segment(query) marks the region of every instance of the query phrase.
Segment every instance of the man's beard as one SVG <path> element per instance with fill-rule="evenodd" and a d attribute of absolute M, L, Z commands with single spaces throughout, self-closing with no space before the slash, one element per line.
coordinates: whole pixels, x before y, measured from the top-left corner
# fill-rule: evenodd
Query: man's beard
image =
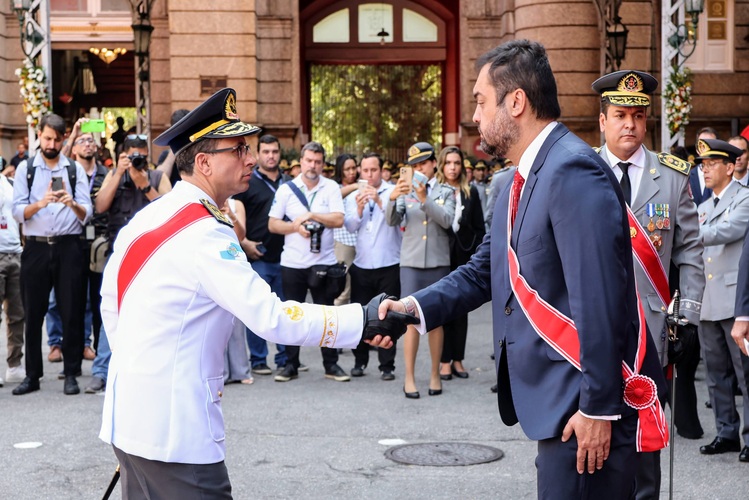
<path fill-rule="evenodd" d="M 42 153 L 44 157 L 50 160 L 57 158 L 61 151 L 53 148 L 48 148 L 50 149 L 44 149 L 43 148 Z"/>
<path fill-rule="evenodd" d="M 489 155 L 497 159 L 506 157 L 509 150 L 517 140 L 520 134 L 520 128 L 512 119 L 504 107 L 500 105 L 500 109 L 494 120 L 485 131 L 481 132 L 481 139 L 480 146 L 483 151 Z"/>
<path fill-rule="evenodd" d="M 90 161 L 93 157 L 94 159 L 94 154 L 92 153 L 88 155 L 79 155 L 80 158 L 86 161 Z"/>

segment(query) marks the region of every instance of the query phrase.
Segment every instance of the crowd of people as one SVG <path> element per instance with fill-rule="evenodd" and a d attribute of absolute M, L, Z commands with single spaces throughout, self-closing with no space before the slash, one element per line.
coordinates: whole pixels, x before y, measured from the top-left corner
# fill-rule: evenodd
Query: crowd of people
<path fill-rule="evenodd" d="M 598 192 L 601 183 L 615 180 L 625 209 L 633 255 L 595 255 L 591 257 L 630 260 L 621 267 L 634 278 L 624 283 L 595 283 L 598 296 L 580 292 L 605 310 L 615 297 L 608 288 L 621 286 L 622 305 L 638 324 L 628 287 L 637 287 L 641 306 L 640 321 L 651 334 L 642 340 L 662 374 L 649 373 L 661 407 L 669 402 L 661 377 L 676 366 L 676 432 L 689 439 L 699 439 L 705 434 L 698 418 L 694 375 L 700 359 L 704 359 L 717 436 L 699 450 L 706 455 L 738 451 L 741 462 L 749 462 L 749 358 L 738 340 L 746 336 L 749 314 L 733 308 L 746 294 L 739 263 L 749 223 L 748 141 L 740 135 L 722 140 L 711 127 L 698 131 L 694 152 L 654 153 L 644 146 L 650 99 L 659 82 L 641 71 L 617 71 L 591 83 L 600 98 L 599 127 L 606 141 L 593 161 L 607 164 L 606 179 L 566 164 L 587 192 L 545 212 L 525 212 L 528 197 L 549 187 L 549 176 L 540 171 L 545 155 L 567 150 L 580 155 L 582 141 L 566 139 L 553 104 L 527 100 L 526 90 L 508 95 L 504 105 L 480 87 L 493 82 L 488 58 L 477 83 L 477 122 L 494 119 L 494 108 L 482 108 L 484 101 L 494 103 L 507 129 L 482 129 L 483 150 L 499 159 L 471 161 L 461 149 L 450 145 L 439 150 L 423 140 L 412 144 L 401 164 L 374 153 L 338 155 L 332 164 L 321 144 L 312 141 L 302 146 L 299 160 L 283 161 L 278 137 L 261 135 L 248 188 L 217 207 L 232 226 L 238 244 L 225 250 L 230 258 L 243 254 L 277 298 L 304 303 L 308 295 L 319 306 L 367 303 L 381 293 L 404 298 L 400 307 L 422 320 L 403 335 L 403 395 L 409 399 L 421 398 L 415 368 L 421 334 L 427 336 L 431 367 L 428 377 L 428 396 L 442 395 L 444 381 L 470 378 L 470 369 L 464 363 L 469 311 L 488 300 L 502 300 L 487 294 L 489 261 L 512 245 L 510 262 L 517 258 L 522 276 L 510 266 L 511 297 L 493 310 L 507 328 L 528 329 L 511 315 L 515 309 L 531 310 L 517 287 L 555 276 L 563 266 L 548 255 L 552 243 L 560 262 L 572 255 L 587 261 L 595 238 L 598 250 L 621 243 L 617 232 L 604 236 L 584 221 L 600 220 L 617 226 L 616 215 L 599 211 L 619 202 Z M 46 318 L 50 362 L 63 362 L 64 394 L 78 394 L 83 359 L 94 361 L 87 393 L 105 392 L 111 353 L 100 309 L 103 270 L 121 231 L 135 215 L 174 187 L 181 177 L 173 147 L 161 157 L 158 166 L 148 164 L 150 138 L 136 133 L 119 133 L 116 163 L 108 167 L 92 133 L 81 131 L 86 118 L 76 121 L 68 135 L 63 118 L 50 113 L 39 125 L 40 150 L 29 157 L 23 143 L 0 175 L 0 271 L 8 329 L 7 382 L 18 382 L 12 393 L 19 396 L 41 389 L 43 324 Z M 224 382 L 253 383 L 253 375 L 272 376 L 276 382 L 290 382 L 307 370 L 300 346 L 276 343 L 273 361 L 265 338 L 235 318 L 224 357 Z M 542 440 L 562 429 L 547 429 L 505 385 L 508 367 L 510 334 L 504 330 L 497 340 L 500 408 L 506 423 L 526 420 L 526 431 Z M 341 383 L 368 373 L 371 346 L 363 340 L 353 350 L 354 366 L 343 368 L 335 339 L 321 342 L 324 377 Z M 637 498 L 657 498 L 660 487 L 660 459 L 657 447 L 641 455 L 637 472 Z M 554 306 L 576 318 L 582 338 L 597 320 L 576 309 L 575 281 L 596 274 L 583 263 L 578 276 L 564 275 L 570 296 Z M 376 347 L 380 379 L 395 380 L 396 348 Z M 622 417 L 610 407 L 581 400 L 581 420 L 569 420 L 571 428 L 594 415 Z M 562 201 L 574 192 L 561 169 L 544 202 Z M 677 288 L 683 320 L 673 334 L 666 322 L 666 311 Z M 244 142 L 231 148 L 195 152 L 209 154 L 228 152 L 241 159 L 252 153 Z M 513 148 L 524 133 L 537 161 L 530 161 Z M 519 225 L 539 230 L 533 237 L 518 236 Z M 469 291 L 465 297 L 447 291 L 445 283 Z M 743 424 L 736 405 L 737 389 L 743 396 Z M 188 111 L 180 109 L 172 117 L 173 130 Z M 575 227 L 575 240 L 562 234 L 565 227 Z M 560 291 L 552 286 L 541 291 L 554 297 Z M 492 245 L 479 246 L 491 230 Z M 495 205 L 502 217 L 492 222 Z M 593 461 L 599 470 L 605 457 Z M 543 141 L 560 141 L 546 148 Z"/>

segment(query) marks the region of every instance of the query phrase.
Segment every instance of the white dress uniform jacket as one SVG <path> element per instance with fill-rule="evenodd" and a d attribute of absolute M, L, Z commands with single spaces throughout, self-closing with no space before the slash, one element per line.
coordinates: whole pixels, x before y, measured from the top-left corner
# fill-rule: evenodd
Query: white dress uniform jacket
<path fill-rule="evenodd" d="M 145 232 L 161 226 L 185 205 L 206 199 L 215 204 L 207 194 L 192 184 L 182 181 L 169 193 L 141 210 L 119 234 L 104 274 L 102 290 L 102 315 L 112 352 L 107 384 L 100 438 L 130 454 L 157 461 L 197 464 L 217 463 L 225 459 L 224 426 L 221 404 L 223 385 L 224 351 L 231 333 L 235 316 L 261 337 L 280 344 L 355 348 L 359 342 L 363 328 L 363 309 L 357 304 L 335 307 L 280 301 L 265 281 L 255 273 L 241 250 L 233 229 L 212 217 L 196 222 L 163 243 L 143 266 L 123 297 L 119 311 L 117 305 L 117 285 L 118 271 L 133 241 Z"/>

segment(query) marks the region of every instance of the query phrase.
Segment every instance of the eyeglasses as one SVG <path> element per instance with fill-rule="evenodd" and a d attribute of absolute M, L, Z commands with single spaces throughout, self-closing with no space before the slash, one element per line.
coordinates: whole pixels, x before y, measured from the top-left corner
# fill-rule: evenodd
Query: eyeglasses
<path fill-rule="evenodd" d="M 230 148 L 225 148 L 213 150 L 205 151 L 205 153 L 212 154 L 216 154 L 224 152 L 234 152 L 239 159 L 243 159 L 251 150 L 251 146 L 247 144 L 238 144 L 237 146 Z"/>
<path fill-rule="evenodd" d="M 129 140 L 134 140 L 139 139 L 145 141 L 146 141 L 148 136 L 144 134 L 131 134 L 126 136 L 126 138 Z"/>
<path fill-rule="evenodd" d="M 719 166 L 723 166 L 724 162 L 721 160 L 714 160 L 712 161 L 704 161 L 699 165 L 699 169 L 704 172 L 705 171 L 709 171 L 714 169 L 718 167 Z"/>
<path fill-rule="evenodd" d="M 95 143 L 94 139 L 90 137 L 85 137 L 83 138 L 77 139 L 74 143 L 77 145 L 87 144 L 91 144 Z"/>

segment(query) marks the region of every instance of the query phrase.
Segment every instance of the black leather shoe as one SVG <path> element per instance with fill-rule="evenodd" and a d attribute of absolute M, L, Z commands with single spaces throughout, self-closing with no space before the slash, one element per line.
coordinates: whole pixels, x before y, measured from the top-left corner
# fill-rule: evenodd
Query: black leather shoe
<path fill-rule="evenodd" d="M 739 452 L 741 448 L 740 442 L 719 437 L 716 437 L 711 443 L 700 447 L 700 454 L 711 455 L 720 454 L 728 452 Z"/>
<path fill-rule="evenodd" d="M 403 391 L 406 398 L 411 399 L 419 399 L 420 397 L 420 395 L 418 391 L 412 392 L 407 392 L 405 388 L 405 386 L 403 390 Z"/>
<path fill-rule="evenodd" d="M 452 374 L 440 374 L 440 379 L 446 381 L 452 380 L 453 377 Z"/>
<path fill-rule="evenodd" d="M 351 371 L 351 376 L 354 377 L 360 377 L 364 376 L 364 368 L 360 366 L 355 366 Z"/>
<path fill-rule="evenodd" d="M 23 395 L 27 394 L 31 392 L 38 391 L 40 388 L 39 379 L 32 379 L 26 376 L 23 381 L 15 388 L 13 389 L 12 394 L 15 395 Z"/>
<path fill-rule="evenodd" d="M 744 446 L 739 455 L 739 461 L 744 462 L 749 462 L 749 446 Z"/>
<path fill-rule="evenodd" d="M 75 376 L 66 376 L 64 383 L 64 394 L 69 395 L 74 395 L 80 393 L 80 389 Z"/>
<path fill-rule="evenodd" d="M 428 391 L 429 396 L 434 396 L 443 394 L 442 393 L 442 389 L 433 389 L 429 388 Z"/>
<path fill-rule="evenodd" d="M 384 381 L 391 381 L 395 379 L 395 376 L 392 370 L 383 370 L 381 373 L 381 379 Z"/>
<path fill-rule="evenodd" d="M 459 378 L 464 379 L 470 378 L 468 372 L 462 371 L 458 371 L 453 365 L 452 370 L 452 374 Z"/>

